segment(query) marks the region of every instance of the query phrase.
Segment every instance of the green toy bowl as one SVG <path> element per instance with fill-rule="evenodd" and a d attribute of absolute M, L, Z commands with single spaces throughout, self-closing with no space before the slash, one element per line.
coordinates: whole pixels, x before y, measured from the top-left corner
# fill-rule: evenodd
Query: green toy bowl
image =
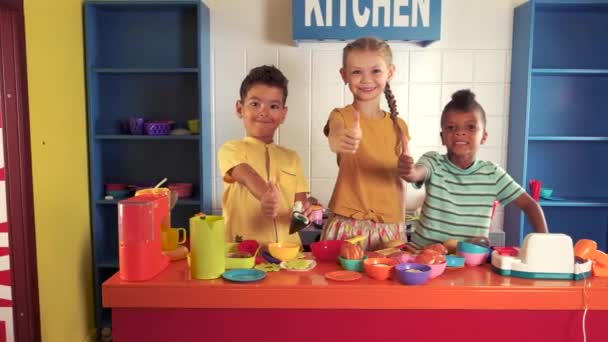
<path fill-rule="evenodd" d="M 365 256 L 361 259 L 344 259 L 344 258 L 340 256 L 339 259 L 343 269 L 351 271 L 360 272 L 364 271 L 363 270 L 363 261 L 368 258 Z"/>

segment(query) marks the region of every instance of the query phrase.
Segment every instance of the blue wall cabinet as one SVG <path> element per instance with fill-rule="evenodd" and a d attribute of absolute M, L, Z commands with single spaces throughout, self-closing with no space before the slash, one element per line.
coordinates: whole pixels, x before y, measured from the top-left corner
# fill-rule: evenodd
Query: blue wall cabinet
<path fill-rule="evenodd" d="M 213 162 L 211 156 L 209 10 L 201 1 L 116 1 L 85 1 L 84 6 L 88 134 L 91 221 L 94 262 L 96 317 L 98 327 L 110 326 L 110 312 L 101 307 L 101 284 L 117 271 L 117 200 L 105 200 L 104 183 L 154 184 L 165 177 L 171 182 L 183 182 L 194 183 L 193 197 L 179 201 L 172 212 L 172 226 L 187 228 L 188 218 L 199 211 L 210 212 L 212 195 L 211 191 Z M 200 119 L 200 134 L 181 136 L 128 135 L 121 131 L 121 124 L 132 117 L 142 117 L 148 120 L 170 120 L 183 126 L 191 119 Z"/>
<path fill-rule="evenodd" d="M 582 238 L 594 239 L 602 250 L 606 250 L 608 242 L 608 37 L 608 0 L 566 0 L 542 1 L 527 2 L 515 9 L 512 58 L 508 156 L 508 170 L 515 180 L 527 187 L 530 179 L 542 180 L 543 187 L 553 188 L 554 200 L 541 199 L 540 203 L 545 213 L 550 231 L 569 234 L 575 242 Z M 523 213 L 513 206 L 508 206 L 505 215 L 505 229 L 507 233 L 507 244 L 519 245 L 524 236 L 532 230 Z"/>

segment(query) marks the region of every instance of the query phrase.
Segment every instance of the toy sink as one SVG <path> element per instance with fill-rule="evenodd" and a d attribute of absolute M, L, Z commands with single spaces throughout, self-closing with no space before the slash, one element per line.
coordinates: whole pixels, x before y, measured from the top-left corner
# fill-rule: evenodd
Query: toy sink
<path fill-rule="evenodd" d="M 516 253 L 512 253 L 513 249 L 505 252 L 499 249 L 492 252 L 491 262 L 493 271 L 501 275 L 537 279 L 560 279 L 579 280 L 591 276 L 592 261 L 588 260 L 583 262 L 576 262 L 575 259 L 572 240 L 568 235 L 556 233 L 530 233 L 525 238 L 522 247 Z"/>

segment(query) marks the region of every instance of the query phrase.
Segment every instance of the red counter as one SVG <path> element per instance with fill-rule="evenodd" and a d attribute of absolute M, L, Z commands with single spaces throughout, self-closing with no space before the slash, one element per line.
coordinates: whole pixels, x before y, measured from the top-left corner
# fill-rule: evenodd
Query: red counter
<path fill-rule="evenodd" d="M 186 261 L 178 261 L 151 281 L 137 283 L 120 281 L 117 273 L 103 284 L 103 305 L 112 308 L 114 341 L 296 341 L 384 341 L 390 339 L 409 341 L 499 341 L 583 341 L 583 313 L 586 305 L 585 331 L 588 341 L 608 341 L 608 278 L 591 278 L 586 281 L 533 280 L 499 276 L 491 271 L 488 265 L 447 270 L 443 275 L 421 286 L 406 286 L 390 280 L 378 281 L 365 277 L 355 282 L 338 282 L 325 279 L 324 273 L 340 268 L 336 263 L 321 263 L 310 272 L 270 272 L 264 280 L 252 283 L 233 283 L 220 279 L 208 281 L 190 279 Z"/>

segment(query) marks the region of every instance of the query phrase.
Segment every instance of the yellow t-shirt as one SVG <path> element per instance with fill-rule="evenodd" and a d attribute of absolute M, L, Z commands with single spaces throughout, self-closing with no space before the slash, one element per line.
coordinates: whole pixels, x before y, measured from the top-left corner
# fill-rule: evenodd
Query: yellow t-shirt
<path fill-rule="evenodd" d="M 383 223 L 404 223 L 405 205 L 403 195 L 403 182 L 397 172 L 398 154 L 396 150 L 397 136 L 390 114 L 385 112 L 384 118 L 378 119 L 367 119 L 361 116 L 360 125 L 363 134 L 356 154 L 342 154 L 338 155 L 339 165 L 339 172 L 329 206 L 332 212 L 342 216 Z M 352 127 L 353 121 L 354 108 L 350 105 L 340 109 L 335 109 L 331 112 L 329 121 L 338 120 L 343 122 L 345 127 Z M 408 128 L 404 121 L 398 118 L 397 122 L 403 133 L 410 139 Z"/>
<path fill-rule="evenodd" d="M 224 182 L 224 191 L 222 199 L 222 205 L 226 228 L 227 237 L 231 242 L 236 235 L 240 235 L 245 239 L 254 239 L 265 245 L 272 242 L 276 242 L 274 221 L 262 215 L 260 203 L 245 186 L 237 182 L 228 174 L 229 170 L 242 163 L 246 163 L 254 169 L 263 179 L 273 181 L 277 186 L 280 193 L 280 206 L 278 215 L 275 220 L 277 233 L 279 242 L 286 242 L 301 243 L 298 234 L 288 234 L 295 194 L 300 192 L 309 193 L 309 186 L 303 172 L 300 159 L 295 151 L 273 144 L 266 144 L 261 141 L 251 137 L 246 137 L 240 141 L 228 141 L 220 149 L 218 153 L 219 166 Z M 269 162 L 269 171 L 266 166 L 266 150 L 268 150 Z"/>

